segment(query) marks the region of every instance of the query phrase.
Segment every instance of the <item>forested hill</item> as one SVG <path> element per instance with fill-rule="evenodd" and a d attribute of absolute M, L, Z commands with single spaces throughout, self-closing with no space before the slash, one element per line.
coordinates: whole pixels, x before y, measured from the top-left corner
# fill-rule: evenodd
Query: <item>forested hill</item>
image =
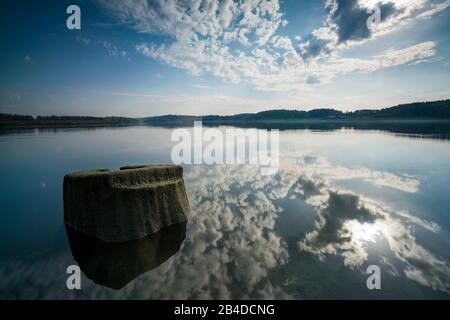
<path fill-rule="evenodd" d="M 196 120 L 201 120 L 206 123 L 210 122 L 234 122 L 249 121 L 247 122 L 286 120 L 290 121 L 295 120 L 312 120 L 316 119 L 331 120 L 344 120 L 381 119 L 446 119 L 450 120 L 450 100 L 441 100 L 443 101 L 411 103 L 378 110 L 359 110 L 351 112 L 344 112 L 333 109 L 316 109 L 308 111 L 298 110 L 270 110 L 257 113 L 249 113 L 226 116 L 213 115 L 201 116 L 193 116 L 171 115 L 143 118 L 144 123 L 174 123 L 182 121 L 188 122 Z"/>
<path fill-rule="evenodd" d="M 428 102 L 405 104 L 396 106 L 379 110 L 362 110 L 351 113 L 352 116 L 357 117 L 366 117 L 389 118 L 446 118 L 450 119 L 450 100 L 444 100 L 440 101 Z"/>
<path fill-rule="evenodd" d="M 169 125 L 183 123 L 190 123 L 196 120 L 206 123 L 236 123 L 249 122 L 310 121 L 318 120 L 337 121 L 349 121 L 353 122 L 387 120 L 427 120 L 431 119 L 438 120 L 446 120 L 450 121 L 450 100 L 443 100 L 441 101 L 411 103 L 378 110 L 359 110 L 351 112 L 344 112 L 333 109 L 316 109 L 308 111 L 300 110 L 270 110 L 257 113 L 246 113 L 228 116 L 210 115 L 203 116 L 173 115 L 156 116 L 143 118 L 109 117 L 71 116 L 39 116 L 35 117 L 28 115 L 19 115 L 0 113 L 0 125 L 7 126 L 74 126 L 97 125 L 119 125 L 158 124 Z"/>
<path fill-rule="evenodd" d="M 95 126 L 100 125 L 128 125 L 137 124 L 141 121 L 139 119 L 120 117 L 101 117 L 79 116 L 39 116 L 35 117 L 28 115 L 21 115 L 0 113 L 0 125 L 13 126 L 87 126 L 91 125 Z"/>

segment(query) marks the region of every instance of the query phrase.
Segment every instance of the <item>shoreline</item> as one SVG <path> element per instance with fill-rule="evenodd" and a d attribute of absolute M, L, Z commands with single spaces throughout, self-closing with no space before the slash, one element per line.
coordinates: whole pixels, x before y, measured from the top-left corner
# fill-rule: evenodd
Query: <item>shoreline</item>
<path fill-rule="evenodd" d="M 235 125 L 252 124 L 256 125 L 261 124 L 345 124 L 353 125 L 364 124 L 441 124 L 450 123 L 450 119 L 428 118 L 366 118 L 354 119 L 348 118 L 334 119 L 315 118 L 311 119 L 270 119 L 248 120 L 204 120 L 200 119 L 192 120 L 158 121 L 160 120 L 150 121 L 142 121 L 140 118 L 128 123 L 94 122 L 56 122 L 41 122 L 37 121 L 23 122 L 8 121 L 4 122 L 0 122 L 0 128 L 49 128 L 58 127 L 62 128 L 93 127 L 118 127 L 141 126 L 150 126 L 171 125 L 175 126 L 180 125 L 193 125 L 194 121 L 201 121 L 203 125 L 219 126 L 220 125 Z"/>

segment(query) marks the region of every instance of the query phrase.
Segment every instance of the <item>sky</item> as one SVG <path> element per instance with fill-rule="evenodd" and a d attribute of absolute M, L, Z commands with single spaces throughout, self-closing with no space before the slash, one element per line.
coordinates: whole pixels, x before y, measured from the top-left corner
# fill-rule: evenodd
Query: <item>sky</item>
<path fill-rule="evenodd" d="M 450 93 L 450 0 L 256 0 L 252 1 L 214 0 L 52 0 L 3 0 L 0 5 L 0 30 L 2 45 L 0 52 L 0 112 L 37 115 L 147 116 L 169 114 L 234 114 L 276 109 L 296 109 L 333 108 L 344 111 L 387 107 L 410 102 L 449 99 Z M 68 5 L 78 5 L 81 12 L 81 30 L 69 30 L 66 25 Z"/>

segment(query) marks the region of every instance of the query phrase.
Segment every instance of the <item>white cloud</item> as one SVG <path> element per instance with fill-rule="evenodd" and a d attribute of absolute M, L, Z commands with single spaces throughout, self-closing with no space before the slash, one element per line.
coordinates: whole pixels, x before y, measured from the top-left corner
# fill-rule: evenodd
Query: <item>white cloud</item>
<path fill-rule="evenodd" d="M 445 10 L 449 7 L 450 7 L 450 0 L 447 0 L 441 3 L 433 4 L 432 3 L 431 9 L 428 10 L 422 13 L 417 17 L 421 18 L 430 18 L 435 15 Z"/>
<path fill-rule="evenodd" d="M 349 47 L 383 35 L 404 23 L 418 17 L 419 13 L 430 16 L 448 7 L 447 1 L 438 5 L 430 0 L 402 0 L 394 2 L 365 0 L 352 0 L 345 2 L 341 0 L 326 0 L 329 13 L 323 25 L 312 32 L 311 37 L 300 44 L 298 48 L 294 48 L 291 38 L 277 34 L 286 23 L 283 16 L 278 0 L 263 0 L 238 2 L 234 1 L 200 0 L 183 1 L 169 0 L 109 1 L 98 1 L 114 16 L 124 23 L 142 33 L 161 34 L 172 40 L 161 44 L 151 43 L 141 43 L 136 46 L 137 51 L 146 56 L 163 62 L 197 76 L 209 74 L 232 83 L 249 82 L 256 90 L 273 91 L 311 91 L 313 84 L 326 83 L 337 75 L 360 71 L 370 72 L 381 69 L 431 58 L 435 53 L 433 42 L 424 42 L 408 48 L 401 48 L 375 55 L 371 58 L 364 60 L 356 58 L 338 58 L 337 53 Z M 374 33 L 366 28 L 367 9 L 377 5 L 381 5 L 383 21 Z M 310 82 L 311 75 L 318 81 Z M 423 53 L 416 52 L 421 49 L 425 49 Z M 299 40 L 299 36 L 294 36 L 294 40 Z M 356 21 L 356 27 L 351 24 Z"/>

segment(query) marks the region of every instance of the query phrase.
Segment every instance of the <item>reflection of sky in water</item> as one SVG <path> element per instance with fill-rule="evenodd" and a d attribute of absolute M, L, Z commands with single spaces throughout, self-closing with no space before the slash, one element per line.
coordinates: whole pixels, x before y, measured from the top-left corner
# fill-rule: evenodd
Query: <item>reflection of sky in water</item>
<path fill-rule="evenodd" d="M 285 131 L 280 134 L 281 167 L 277 175 L 270 177 L 259 176 L 256 166 L 200 166 L 186 167 L 185 180 L 193 212 L 181 250 L 158 267 L 140 276 L 121 290 L 116 291 L 102 287 L 83 277 L 81 292 L 65 290 L 66 266 L 74 263 L 62 224 L 62 176 L 68 172 L 101 167 L 116 168 L 122 165 L 170 161 L 170 130 L 154 128 L 127 128 L 114 130 L 69 131 L 21 134 L 0 136 L 0 143 L 4 153 L 0 162 L 1 185 L 0 190 L 5 197 L 1 204 L 0 243 L 0 296 L 15 298 L 335 298 L 449 298 L 450 286 L 449 246 L 450 172 L 450 143 L 441 141 L 413 139 L 372 132 L 325 132 Z M 369 264 L 379 264 L 382 272 L 382 291 L 367 291 L 365 270 Z"/>

